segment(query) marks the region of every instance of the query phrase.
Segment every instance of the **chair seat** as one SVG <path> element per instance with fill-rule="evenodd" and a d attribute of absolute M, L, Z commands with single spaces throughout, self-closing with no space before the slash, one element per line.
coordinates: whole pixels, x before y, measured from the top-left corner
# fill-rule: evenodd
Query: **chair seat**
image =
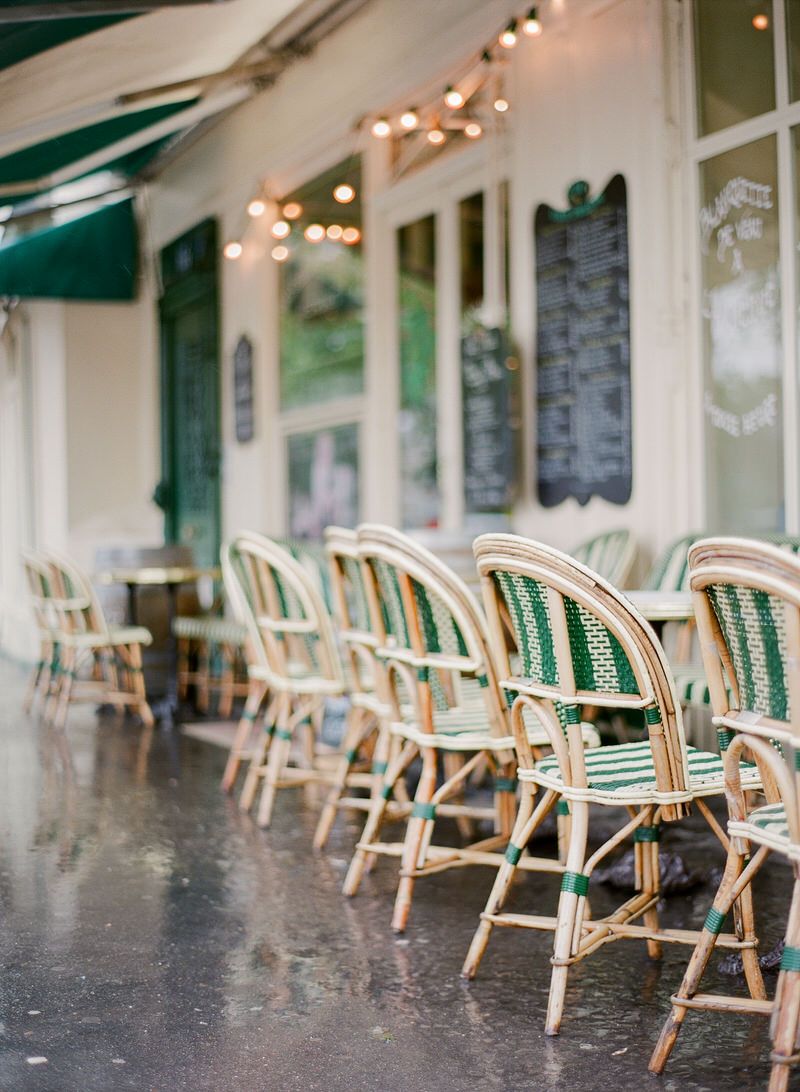
<path fill-rule="evenodd" d="M 534 769 L 521 769 L 518 774 L 519 780 L 527 780 L 562 793 L 566 799 L 587 800 L 604 803 L 666 803 L 690 799 L 694 796 L 716 795 L 724 791 L 723 759 L 718 755 L 688 747 L 689 789 L 687 793 L 661 792 L 657 789 L 650 742 L 646 741 L 601 747 L 586 752 L 585 760 L 587 788 L 564 787 L 556 756 L 549 756 L 537 762 Z M 742 764 L 742 785 L 747 788 L 761 787 L 757 767 Z"/>
<path fill-rule="evenodd" d="M 514 737 L 510 735 L 500 737 L 492 735 L 489 729 L 485 705 L 469 703 L 464 705 L 434 712 L 434 733 L 428 733 L 412 722 L 397 722 L 392 725 L 392 732 L 420 745 L 431 746 L 439 749 L 460 751 L 499 750 L 514 750 Z M 550 747 L 549 738 L 546 731 L 530 710 L 526 709 L 524 713 L 529 744 L 535 747 Z M 594 727 L 588 723 L 582 723 L 582 734 L 586 748 L 598 748 L 601 741 Z"/>
<path fill-rule="evenodd" d="M 179 616 L 174 619 L 172 627 L 173 634 L 178 638 L 201 640 L 212 642 L 232 644 L 239 646 L 244 644 L 247 634 L 246 627 L 233 620 L 210 615 L 208 616 Z"/>
<path fill-rule="evenodd" d="M 67 646 L 87 649 L 112 647 L 116 646 L 137 644 L 147 646 L 152 643 L 152 636 L 149 630 L 144 627 L 134 626 L 125 627 L 111 627 L 108 632 L 94 631 L 75 633 L 69 633 L 59 632 L 57 638 L 58 642 Z"/>
<path fill-rule="evenodd" d="M 731 836 L 740 837 L 780 852 L 795 859 L 800 859 L 800 847 L 790 841 L 784 803 L 765 805 L 752 811 L 744 821 L 729 821 L 727 830 Z"/>

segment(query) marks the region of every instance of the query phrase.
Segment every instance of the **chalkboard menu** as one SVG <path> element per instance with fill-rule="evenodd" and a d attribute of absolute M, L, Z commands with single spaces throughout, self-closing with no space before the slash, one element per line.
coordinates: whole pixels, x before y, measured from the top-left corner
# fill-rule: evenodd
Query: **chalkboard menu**
<path fill-rule="evenodd" d="M 241 443 L 250 441 L 254 434 L 253 385 L 253 345 L 246 336 L 241 336 L 234 351 L 234 404 L 236 440 Z"/>
<path fill-rule="evenodd" d="M 512 499 L 514 451 L 514 435 L 511 424 L 511 381 L 509 347 L 503 330 L 480 327 L 461 340 L 463 441 L 465 506 L 468 512 L 498 511 L 509 505 Z"/>
<path fill-rule="evenodd" d="M 595 494 L 619 505 L 628 502 L 631 492 L 631 429 L 629 275 L 626 187 L 623 175 L 615 175 L 602 193 L 591 198 L 587 182 L 575 182 L 568 191 L 569 208 L 562 211 L 540 204 L 535 217 L 537 312 L 537 426 L 538 494 L 542 506 L 553 506 L 573 495 L 582 506 Z"/>

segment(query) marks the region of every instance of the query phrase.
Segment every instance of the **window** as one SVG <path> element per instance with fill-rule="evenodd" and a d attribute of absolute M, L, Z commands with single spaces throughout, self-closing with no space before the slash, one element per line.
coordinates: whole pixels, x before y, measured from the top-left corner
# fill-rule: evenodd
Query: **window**
<path fill-rule="evenodd" d="M 359 519 L 358 489 L 358 427 L 355 423 L 288 435 L 289 533 L 294 537 L 321 540 L 325 527 L 331 525 L 354 527 Z"/>

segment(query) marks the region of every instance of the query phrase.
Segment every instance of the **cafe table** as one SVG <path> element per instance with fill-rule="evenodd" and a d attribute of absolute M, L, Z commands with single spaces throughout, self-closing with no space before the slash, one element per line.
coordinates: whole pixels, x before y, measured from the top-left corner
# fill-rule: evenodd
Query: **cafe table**
<path fill-rule="evenodd" d="M 131 625 L 137 625 L 137 592 L 140 587 L 162 587 L 166 591 L 169 629 L 167 691 L 164 698 L 152 704 L 153 713 L 162 726 L 168 728 L 176 723 L 178 712 L 177 683 L 177 641 L 174 634 L 173 624 L 177 613 L 178 590 L 183 585 L 194 583 L 203 578 L 216 581 L 222 577 L 219 567 L 207 568 L 176 565 L 168 566 L 112 567 L 97 574 L 98 582 L 105 585 L 124 584 L 128 589 L 128 618 Z"/>
<path fill-rule="evenodd" d="M 634 605 L 642 616 L 650 622 L 660 624 L 677 621 L 688 621 L 694 617 L 691 591 L 683 591 L 639 590 L 627 590 L 623 593 Z"/>

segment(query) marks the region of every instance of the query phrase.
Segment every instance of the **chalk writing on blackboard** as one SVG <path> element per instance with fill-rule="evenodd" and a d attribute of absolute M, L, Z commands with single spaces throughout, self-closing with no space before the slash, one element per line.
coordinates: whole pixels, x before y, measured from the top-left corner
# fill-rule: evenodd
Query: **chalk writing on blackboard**
<path fill-rule="evenodd" d="M 537 316 L 537 473 L 540 504 L 550 507 L 571 496 L 584 505 L 594 494 L 619 505 L 629 501 L 632 487 L 629 277 L 626 185 L 622 175 L 615 175 L 602 193 L 590 198 L 588 183 L 576 182 L 568 190 L 569 207 L 563 211 L 540 204 L 535 217 Z"/>
<path fill-rule="evenodd" d="M 252 440 L 254 433 L 253 380 L 253 349 L 251 341 L 245 336 L 241 336 L 234 351 L 234 396 L 235 430 L 237 442 L 243 443 Z"/>
<path fill-rule="evenodd" d="M 461 340 L 462 404 L 465 508 L 470 512 L 500 511 L 511 503 L 513 486 L 514 442 L 511 407 L 511 366 L 517 363 L 510 355 L 508 342 L 502 330 L 479 327 Z"/>

